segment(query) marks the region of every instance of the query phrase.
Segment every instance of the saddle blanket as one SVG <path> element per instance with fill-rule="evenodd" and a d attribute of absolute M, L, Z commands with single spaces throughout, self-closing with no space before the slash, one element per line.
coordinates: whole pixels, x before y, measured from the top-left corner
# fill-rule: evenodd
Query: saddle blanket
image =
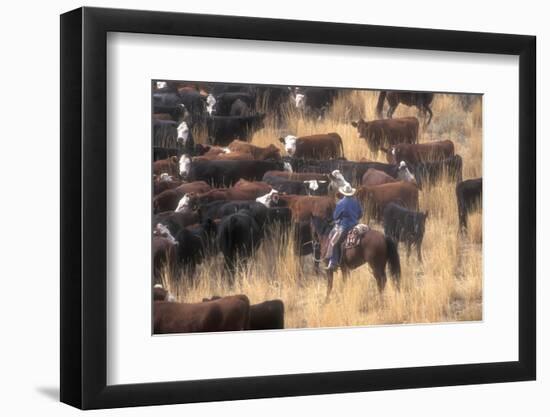
<path fill-rule="evenodd" d="M 344 244 L 344 248 L 347 249 L 352 248 L 358 246 L 360 242 L 363 235 L 370 230 L 370 226 L 363 224 L 357 224 L 354 228 L 349 231 L 345 240 Z"/>

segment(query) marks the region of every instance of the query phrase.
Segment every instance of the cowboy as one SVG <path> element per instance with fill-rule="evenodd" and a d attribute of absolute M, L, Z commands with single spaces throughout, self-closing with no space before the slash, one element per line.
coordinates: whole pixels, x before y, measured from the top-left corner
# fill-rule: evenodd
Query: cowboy
<path fill-rule="evenodd" d="M 336 205 L 333 215 L 334 226 L 329 235 L 329 242 L 325 258 L 330 260 L 326 269 L 332 271 L 336 270 L 340 261 L 341 253 L 341 244 L 349 231 L 357 225 L 362 216 L 362 209 L 357 199 L 353 197 L 357 190 L 348 183 L 338 188 L 338 194 L 343 196 Z"/>

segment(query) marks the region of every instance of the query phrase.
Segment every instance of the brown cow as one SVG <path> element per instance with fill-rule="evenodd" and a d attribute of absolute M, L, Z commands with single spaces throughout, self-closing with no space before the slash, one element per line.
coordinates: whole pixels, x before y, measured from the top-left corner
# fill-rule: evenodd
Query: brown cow
<path fill-rule="evenodd" d="M 154 330 L 154 334 L 177 333 L 233 331 L 244 330 L 249 327 L 250 313 L 250 304 L 248 298 L 244 295 L 234 295 L 207 302 L 197 303 L 183 303 L 160 301 L 154 303 L 153 314 Z"/>
<path fill-rule="evenodd" d="M 362 178 L 361 185 L 365 187 L 381 185 L 382 184 L 398 182 L 398 180 L 384 172 L 373 168 L 369 168 L 365 173 Z"/>
<path fill-rule="evenodd" d="M 206 154 L 201 156 L 197 156 L 192 158 L 193 161 L 218 160 L 254 160 L 254 158 L 251 154 L 247 153 L 237 152 L 231 152 L 227 153 L 223 153 L 215 154 Z"/>
<path fill-rule="evenodd" d="M 243 179 L 241 179 L 230 188 L 230 192 L 238 192 L 237 191 L 253 194 L 257 194 L 256 197 L 250 198 L 251 199 L 264 195 L 268 193 L 272 190 L 272 187 L 268 184 L 264 182 L 254 181 L 250 181 Z M 233 197 L 230 199 L 239 199 Z"/>
<path fill-rule="evenodd" d="M 367 121 L 360 119 L 356 122 L 351 122 L 352 126 L 357 128 L 359 138 L 364 138 L 371 151 L 378 152 L 383 144 L 394 145 L 400 143 L 418 143 L 418 137 L 419 123 L 417 118 L 413 117 L 404 117 L 406 118 L 387 119 Z"/>
<path fill-rule="evenodd" d="M 417 211 L 418 209 L 418 188 L 416 184 L 412 182 L 400 181 L 399 182 L 389 183 L 368 187 L 359 187 L 356 194 L 358 199 L 366 203 L 367 207 L 366 211 L 369 217 L 374 217 L 379 220 L 386 205 L 392 202 L 399 204 L 406 208 Z"/>
<path fill-rule="evenodd" d="M 229 144 L 228 147 L 232 152 L 245 153 L 252 155 L 254 160 L 264 160 L 271 159 L 280 160 L 281 158 L 280 150 L 276 146 L 272 144 L 266 147 L 261 147 L 253 145 L 243 141 L 235 140 Z"/>
<path fill-rule="evenodd" d="M 176 156 L 172 156 L 172 157 L 165 159 L 154 161 L 153 166 L 153 174 L 160 175 L 166 173 L 178 179 L 180 175 L 179 172 L 179 161 Z"/>
<path fill-rule="evenodd" d="M 270 176 L 274 177 L 278 177 L 290 180 L 301 181 L 308 181 L 312 180 L 323 181 L 328 181 L 329 179 L 328 174 L 314 173 L 300 173 L 296 172 L 280 171 L 273 170 L 271 171 L 267 171 L 264 175 L 264 179 Z"/>
<path fill-rule="evenodd" d="M 211 188 L 205 181 L 197 181 L 195 182 L 185 183 L 175 188 L 163 191 L 153 198 L 153 212 L 156 213 L 173 210 L 177 208 L 179 202 L 185 194 L 194 193 L 204 193 L 210 190 Z"/>
<path fill-rule="evenodd" d="M 449 140 L 437 141 L 419 144 L 400 144 L 394 145 L 387 149 L 381 146 L 381 150 L 386 153 L 387 162 L 395 164 L 403 161 L 413 166 L 421 162 L 432 162 L 446 159 L 446 158 L 454 156 L 454 145 L 452 141 Z"/>
<path fill-rule="evenodd" d="M 156 195 L 166 190 L 175 188 L 183 184 L 183 181 L 179 179 L 175 179 L 167 174 L 164 173 L 159 176 L 155 175 L 153 177 L 153 194 Z"/>
<path fill-rule="evenodd" d="M 256 304 L 250 306 L 250 321 L 249 330 L 255 330 L 284 329 L 284 304 L 282 300 L 277 299 L 275 300 L 271 300 Z"/>
<path fill-rule="evenodd" d="M 277 299 L 275 300 L 269 300 L 261 303 L 250 305 L 250 322 L 248 330 L 261 330 L 284 329 L 284 304 L 282 300 Z M 223 297 L 218 296 L 214 296 L 210 298 L 203 298 L 202 301 L 207 302 L 218 300 Z"/>
<path fill-rule="evenodd" d="M 263 182 L 254 182 L 241 179 L 233 187 L 227 188 L 220 188 L 212 189 L 204 193 L 190 196 L 194 205 L 195 204 L 202 205 L 213 201 L 226 200 L 253 200 L 264 195 L 269 193 L 273 188 L 268 184 Z"/>
<path fill-rule="evenodd" d="M 279 195 L 279 201 L 288 207 L 289 207 L 292 213 L 293 221 L 298 222 L 309 222 L 312 216 L 319 217 L 325 219 L 332 217 L 335 207 L 334 197 L 322 196 L 283 195 Z"/>
<path fill-rule="evenodd" d="M 335 132 L 331 133 L 297 137 L 292 135 L 289 135 L 283 138 L 279 138 L 279 140 L 284 146 L 287 153 L 291 156 L 296 158 L 313 159 L 326 159 L 344 157 L 344 152 L 342 139 L 339 134 Z"/>

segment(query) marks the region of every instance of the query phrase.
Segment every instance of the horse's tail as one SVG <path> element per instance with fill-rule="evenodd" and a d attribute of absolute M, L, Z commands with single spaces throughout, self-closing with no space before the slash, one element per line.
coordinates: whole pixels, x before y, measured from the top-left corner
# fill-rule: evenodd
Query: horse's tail
<path fill-rule="evenodd" d="M 391 237 L 387 236 L 385 238 L 390 272 L 395 283 L 398 289 L 399 288 L 401 272 L 400 260 L 396 243 Z"/>
<path fill-rule="evenodd" d="M 379 95 L 379 96 L 376 108 L 376 113 L 378 118 L 381 119 L 382 117 L 382 113 L 383 109 L 384 101 L 386 97 L 386 91 L 381 91 Z"/>

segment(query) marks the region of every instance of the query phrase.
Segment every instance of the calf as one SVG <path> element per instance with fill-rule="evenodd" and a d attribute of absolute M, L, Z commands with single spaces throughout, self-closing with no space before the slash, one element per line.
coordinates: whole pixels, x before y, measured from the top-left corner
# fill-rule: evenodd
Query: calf
<path fill-rule="evenodd" d="M 374 217 L 381 220 L 383 210 L 388 204 L 393 202 L 400 204 L 409 209 L 414 210 L 418 210 L 418 187 L 413 183 L 401 181 L 394 183 L 388 183 L 380 185 L 368 187 L 360 187 L 357 192 L 357 198 L 361 201 L 366 203 L 368 217 Z"/>
<path fill-rule="evenodd" d="M 422 262 L 421 248 L 425 230 L 425 222 L 428 216 L 428 212 L 418 212 L 407 209 L 395 203 L 390 203 L 384 208 L 383 215 L 384 231 L 385 235 L 391 237 L 397 242 L 404 242 L 407 246 L 407 255 L 409 258 L 412 245 L 416 245 L 418 261 Z"/>
<path fill-rule="evenodd" d="M 476 209 L 482 205 L 482 178 L 475 179 L 470 179 L 459 182 L 456 186 L 456 194 L 458 210 L 459 226 L 460 231 L 463 231 L 467 229 L 467 214 Z"/>
<path fill-rule="evenodd" d="M 310 196 L 288 195 L 279 195 L 279 205 L 285 206 L 289 207 L 292 212 L 293 220 L 295 222 L 308 222 L 312 216 L 319 217 L 325 219 L 331 218 L 335 208 L 335 203 L 334 198 L 322 196 Z"/>
<path fill-rule="evenodd" d="M 407 118 L 383 119 L 379 120 L 367 121 L 360 119 L 356 122 L 351 122 L 352 126 L 357 128 L 358 137 L 364 139 L 372 152 L 378 152 L 383 144 L 392 145 L 400 143 L 417 143 L 418 139 L 419 123 L 417 118 L 413 117 L 405 117 Z"/>
<path fill-rule="evenodd" d="M 313 159 L 326 159 L 344 157 L 344 152 L 342 139 L 338 133 L 328 133 L 326 134 L 320 134 L 298 137 L 292 135 L 288 135 L 283 138 L 279 138 L 279 140 L 284 146 L 287 153 L 294 158 Z"/>
<path fill-rule="evenodd" d="M 276 146 L 272 144 L 266 147 L 261 147 L 257 146 L 238 140 L 234 140 L 229 144 L 227 148 L 232 152 L 248 153 L 256 160 L 265 160 L 270 159 L 279 160 L 281 159 L 281 155 L 279 150 Z"/>
<path fill-rule="evenodd" d="M 250 315 L 250 303 L 248 299 L 245 295 L 236 295 L 201 303 L 183 303 L 160 301 L 154 303 L 153 310 L 153 322 L 154 334 L 177 333 L 233 331 L 244 330 L 249 327 Z"/>

